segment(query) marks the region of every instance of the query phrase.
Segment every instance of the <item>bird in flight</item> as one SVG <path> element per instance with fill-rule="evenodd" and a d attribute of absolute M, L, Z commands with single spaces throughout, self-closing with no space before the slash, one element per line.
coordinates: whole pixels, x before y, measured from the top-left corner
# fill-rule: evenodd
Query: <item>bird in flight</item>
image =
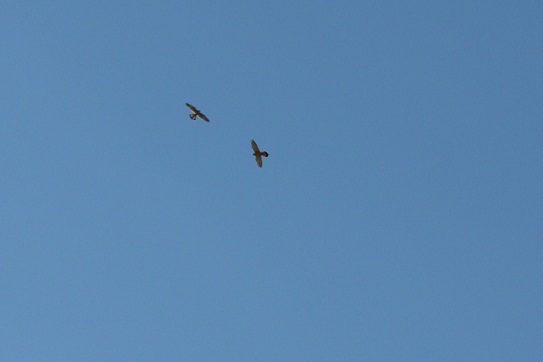
<path fill-rule="evenodd" d="M 253 155 L 255 156 L 256 160 L 257 163 L 259 167 L 262 167 L 262 156 L 267 157 L 269 156 L 268 152 L 264 151 L 261 152 L 258 147 L 255 141 L 253 140 L 251 140 L 251 144 L 252 148 L 254 151 Z"/>
<path fill-rule="evenodd" d="M 210 122 L 208 118 L 199 110 L 195 107 L 188 103 L 185 103 L 188 108 L 193 112 L 189 114 L 189 117 L 194 120 L 196 120 L 197 117 L 199 117 L 205 121 L 208 122 Z"/>

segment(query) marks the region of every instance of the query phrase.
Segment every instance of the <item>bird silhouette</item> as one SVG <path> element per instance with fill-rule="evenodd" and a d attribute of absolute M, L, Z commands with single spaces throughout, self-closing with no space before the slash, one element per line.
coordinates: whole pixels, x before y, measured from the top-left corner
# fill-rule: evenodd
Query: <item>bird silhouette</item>
<path fill-rule="evenodd" d="M 258 147 L 258 146 L 254 140 L 251 140 L 251 144 L 252 148 L 254 151 L 253 155 L 255 156 L 257 164 L 261 169 L 262 165 L 262 156 L 267 157 L 269 156 L 268 152 L 264 151 L 261 152 Z"/>
<path fill-rule="evenodd" d="M 196 120 L 197 117 L 199 117 L 205 121 L 208 122 L 210 122 L 208 118 L 199 110 L 195 107 L 188 103 L 185 103 L 188 108 L 193 112 L 189 114 L 189 117 L 194 120 Z"/>

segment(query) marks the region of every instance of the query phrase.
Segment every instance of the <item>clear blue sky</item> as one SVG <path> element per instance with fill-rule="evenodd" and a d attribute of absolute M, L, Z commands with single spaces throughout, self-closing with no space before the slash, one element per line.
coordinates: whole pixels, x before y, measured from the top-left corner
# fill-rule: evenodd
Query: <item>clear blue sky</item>
<path fill-rule="evenodd" d="M 0 7 L 0 361 L 542 361 L 543 350 L 543 1 L 29 1 L 5 1 Z M 252 155 L 251 138 L 270 154 L 259 170 Z M 212 122 L 190 120 L 185 102 L 197 105 Z"/>

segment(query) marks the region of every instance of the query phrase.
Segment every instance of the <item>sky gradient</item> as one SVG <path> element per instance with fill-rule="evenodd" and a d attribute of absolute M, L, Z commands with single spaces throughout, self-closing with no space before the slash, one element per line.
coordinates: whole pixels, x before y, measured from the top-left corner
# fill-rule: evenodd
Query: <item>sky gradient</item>
<path fill-rule="evenodd" d="M 0 341 L 0 361 L 538 361 L 543 357 L 543 3 L 539 1 L 137 1 L 4 1 L 0 5 Z M 270 155 L 259 170 L 252 155 L 251 138 Z M 196 105 L 212 122 L 190 120 L 185 102 Z"/>

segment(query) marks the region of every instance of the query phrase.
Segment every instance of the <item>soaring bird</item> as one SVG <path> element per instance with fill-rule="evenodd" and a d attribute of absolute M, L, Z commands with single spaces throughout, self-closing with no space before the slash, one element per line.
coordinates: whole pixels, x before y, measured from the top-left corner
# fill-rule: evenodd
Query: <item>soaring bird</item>
<path fill-rule="evenodd" d="M 197 117 L 199 117 L 204 120 L 204 121 L 209 122 L 209 119 L 199 110 L 195 107 L 188 103 L 185 103 L 188 108 L 193 112 L 189 114 L 189 117 L 194 120 L 196 120 Z"/>
<path fill-rule="evenodd" d="M 262 156 L 267 157 L 269 156 L 268 152 L 265 151 L 261 152 L 258 147 L 255 141 L 253 140 L 251 140 L 251 144 L 252 148 L 254 151 L 253 155 L 255 156 L 256 160 L 257 163 L 259 167 L 262 167 Z"/>

